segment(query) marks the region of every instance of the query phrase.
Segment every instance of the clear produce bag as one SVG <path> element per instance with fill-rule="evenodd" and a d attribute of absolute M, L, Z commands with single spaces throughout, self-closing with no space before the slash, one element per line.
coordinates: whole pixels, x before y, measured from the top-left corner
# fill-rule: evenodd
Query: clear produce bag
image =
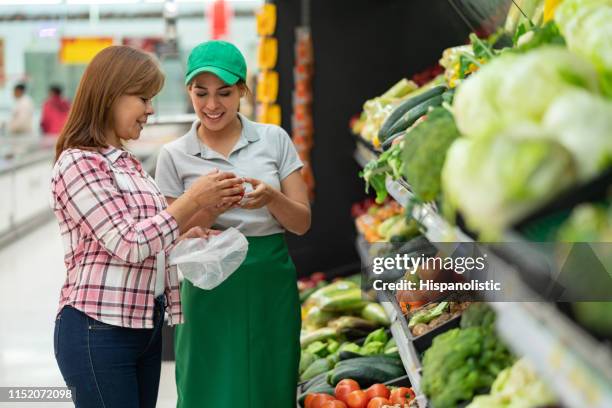
<path fill-rule="evenodd" d="M 244 235 L 234 228 L 230 228 L 219 234 L 206 239 L 202 238 L 186 239 L 178 243 L 169 255 L 169 264 L 177 266 L 182 275 L 198 288 L 209 290 L 215 288 L 231 275 L 242 263 L 247 255 L 248 247 L 248 242 Z"/>

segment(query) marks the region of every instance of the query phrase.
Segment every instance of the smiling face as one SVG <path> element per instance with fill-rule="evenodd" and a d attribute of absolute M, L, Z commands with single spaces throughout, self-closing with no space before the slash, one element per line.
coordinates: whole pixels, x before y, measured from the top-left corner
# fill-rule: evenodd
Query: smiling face
<path fill-rule="evenodd" d="M 108 130 L 109 143 L 113 144 L 114 146 L 119 147 L 122 140 L 134 140 L 138 139 L 149 115 L 154 113 L 150 97 L 139 95 L 124 94 L 117 98 L 111 109 L 111 124 Z"/>
<path fill-rule="evenodd" d="M 208 130 L 215 132 L 223 130 L 234 123 L 236 119 L 240 103 L 240 99 L 244 92 L 238 85 L 228 85 L 215 75 L 211 73 L 205 72 L 195 77 L 189 86 L 188 89 L 194 109 L 203 126 Z"/>

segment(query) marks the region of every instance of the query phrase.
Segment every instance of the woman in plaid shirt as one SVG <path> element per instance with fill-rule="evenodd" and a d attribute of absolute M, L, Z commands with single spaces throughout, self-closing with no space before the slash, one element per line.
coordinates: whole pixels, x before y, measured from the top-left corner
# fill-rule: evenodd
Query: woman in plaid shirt
<path fill-rule="evenodd" d="M 51 184 L 53 208 L 58 220 L 65 250 L 66 280 L 62 288 L 54 335 L 55 356 L 67 386 L 73 387 L 73 399 L 77 407 L 155 407 L 161 367 L 161 327 L 166 306 L 171 324 L 181 323 L 182 317 L 176 269 L 166 267 L 165 256 L 173 244 L 182 237 L 206 235 L 201 228 L 184 231 L 189 219 L 210 207 L 227 208 L 238 203 L 243 195 L 242 180 L 229 173 L 214 172 L 200 178 L 180 197 L 169 206 L 153 180 L 142 168 L 137 159 L 123 148 L 124 141 L 137 139 L 149 115 L 153 113 L 151 99 L 163 87 L 164 77 L 155 60 L 147 54 L 127 46 L 112 46 L 98 53 L 88 66 L 80 82 L 68 120 L 58 140 Z"/>

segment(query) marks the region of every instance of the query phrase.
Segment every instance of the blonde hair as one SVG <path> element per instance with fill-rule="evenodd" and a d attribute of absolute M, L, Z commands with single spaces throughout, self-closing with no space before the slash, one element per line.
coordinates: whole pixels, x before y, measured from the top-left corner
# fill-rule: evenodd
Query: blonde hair
<path fill-rule="evenodd" d="M 117 98 L 125 94 L 138 95 L 145 95 L 148 99 L 155 95 L 162 89 L 164 82 L 164 76 L 155 58 L 151 55 L 137 49 L 127 46 L 110 46 L 99 52 L 88 65 L 81 79 L 66 123 L 58 139 L 56 146 L 56 161 L 64 150 L 72 148 L 92 149 L 109 146 L 104 133 L 111 120 L 110 110 Z"/>

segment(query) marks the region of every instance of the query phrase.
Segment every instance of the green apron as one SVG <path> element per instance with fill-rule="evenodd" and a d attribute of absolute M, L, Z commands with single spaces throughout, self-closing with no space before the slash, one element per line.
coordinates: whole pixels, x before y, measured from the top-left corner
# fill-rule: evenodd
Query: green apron
<path fill-rule="evenodd" d="M 212 290 L 203 290 L 195 287 L 187 280 L 183 281 L 181 291 L 185 323 L 177 326 L 175 338 L 176 374 L 178 397 L 177 407 L 218 408 L 274 408 L 295 407 L 299 357 L 300 308 L 295 267 L 289 255 L 283 233 L 260 237 L 248 237 L 249 247 L 245 261 L 227 280 Z"/>

